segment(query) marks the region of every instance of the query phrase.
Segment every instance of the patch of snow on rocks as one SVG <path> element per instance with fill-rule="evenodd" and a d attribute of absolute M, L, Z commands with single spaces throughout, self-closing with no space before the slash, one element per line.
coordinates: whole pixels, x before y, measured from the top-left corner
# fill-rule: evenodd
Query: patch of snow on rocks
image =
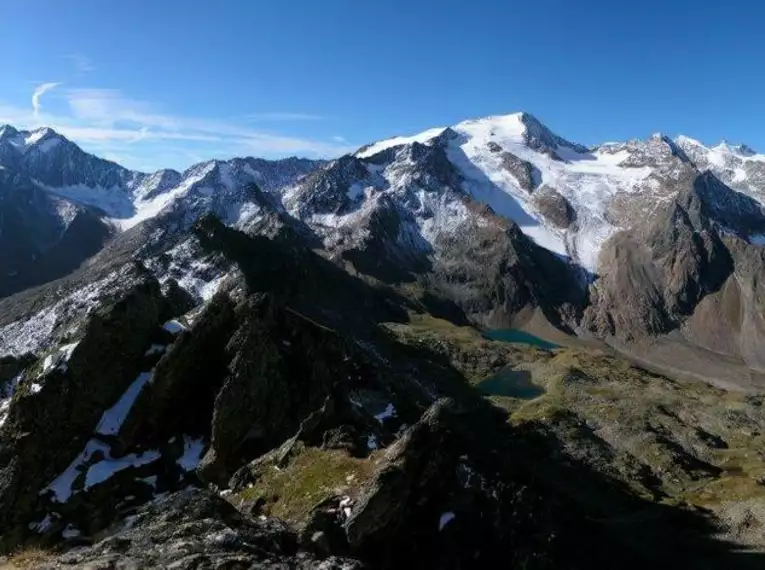
<path fill-rule="evenodd" d="M 450 522 L 456 518 L 456 515 L 452 512 L 445 512 L 440 516 L 439 523 L 439 531 L 442 531 Z"/>
<path fill-rule="evenodd" d="M 47 532 L 52 528 L 53 524 L 53 518 L 50 513 L 47 513 L 45 517 L 40 521 L 36 523 L 32 523 L 29 525 L 29 529 L 34 531 L 39 534 L 43 534 Z"/>
<path fill-rule="evenodd" d="M 145 351 L 145 356 L 150 356 L 155 354 L 164 353 L 167 349 L 167 345 L 156 344 L 152 344 L 146 352 Z"/>
<path fill-rule="evenodd" d="M 113 406 L 104 412 L 96 428 L 96 433 L 104 435 L 116 435 L 127 417 L 135 401 L 146 383 L 150 381 L 153 376 L 153 372 L 142 372 Z"/>
<path fill-rule="evenodd" d="M 99 299 L 110 292 L 115 286 L 119 287 L 121 272 L 116 272 L 103 279 L 87 286 L 30 316 L 0 327 L 0 355 L 9 355 L 18 356 L 28 353 L 38 353 L 55 343 L 55 333 L 58 326 L 78 317 L 82 317 L 90 313 L 98 304 Z"/>
<path fill-rule="evenodd" d="M 5 386 L 0 387 L 0 427 L 4 424 L 7 418 L 13 394 L 16 388 L 23 378 L 23 372 L 18 375 L 6 383 Z"/>
<path fill-rule="evenodd" d="M 64 372 L 67 370 L 67 364 L 79 343 L 75 342 L 61 346 L 58 350 L 46 357 L 43 363 L 43 367 L 41 371 L 40 376 L 44 375 L 55 369 Z"/>
<path fill-rule="evenodd" d="M 96 452 L 100 452 L 106 454 L 110 452 L 109 446 L 103 442 L 94 439 L 90 439 L 83 450 L 61 474 L 39 493 L 43 494 L 48 491 L 53 491 L 54 499 L 60 503 L 66 503 L 73 494 L 73 485 L 75 481 L 82 473 L 82 469 Z"/>
<path fill-rule="evenodd" d="M 71 539 L 79 537 L 82 534 L 80 530 L 75 527 L 71 524 L 68 524 L 62 532 L 62 538 L 67 539 Z"/>
<path fill-rule="evenodd" d="M 216 265 L 202 249 L 196 238 L 190 238 L 173 247 L 157 258 L 148 259 L 145 263 L 163 285 L 171 279 L 175 279 L 179 286 L 194 296 L 205 301 L 211 299 L 218 290 L 228 274 L 228 270 L 222 269 Z"/>
<path fill-rule="evenodd" d="M 84 489 L 86 490 L 93 486 L 105 481 L 118 472 L 131 467 L 139 467 L 158 460 L 161 456 L 160 452 L 152 449 L 141 454 L 132 453 L 120 458 L 113 459 L 107 453 L 107 458 L 92 465 L 88 470 L 86 476 Z"/>
<path fill-rule="evenodd" d="M 383 411 L 378 414 L 375 414 L 375 419 L 382 424 L 383 424 L 386 419 L 393 418 L 397 416 L 397 412 L 393 404 L 389 403 Z"/>
<path fill-rule="evenodd" d="M 166 331 L 174 335 L 180 334 L 182 332 L 187 329 L 184 325 L 178 321 L 173 319 L 163 324 L 162 328 Z"/>
<path fill-rule="evenodd" d="M 194 439 L 185 435 L 183 436 L 184 444 L 184 454 L 177 460 L 177 464 L 186 472 L 193 471 L 199 464 L 204 448 L 204 442 L 202 438 Z"/>

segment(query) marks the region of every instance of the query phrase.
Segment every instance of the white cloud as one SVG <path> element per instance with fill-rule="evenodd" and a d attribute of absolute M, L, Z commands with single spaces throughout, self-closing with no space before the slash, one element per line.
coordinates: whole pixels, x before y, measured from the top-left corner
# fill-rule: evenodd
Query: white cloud
<path fill-rule="evenodd" d="M 266 113 L 257 113 L 245 115 L 244 119 L 251 122 L 263 122 L 270 121 L 277 122 L 300 121 L 313 121 L 324 120 L 323 116 L 313 114 L 292 112 L 270 112 Z"/>
<path fill-rule="evenodd" d="M 38 117 L 39 113 L 41 107 L 40 102 L 41 97 L 47 92 L 60 85 L 56 82 L 49 82 L 39 85 L 34 91 L 32 97 L 32 101 L 33 113 L 35 117 Z"/>
<path fill-rule="evenodd" d="M 235 120 L 200 118 L 164 113 L 150 102 L 133 99 L 114 89 L 73 88 L 62 92 L 67 107 L 60 113 L 46 113 L 40 104 L 41 96 L 60 84 L 51 82 L 38 86 L 33 95 L 31 110 L 0 104 L 0 124 L 7 122 L 22 128 L 28 128 L 46 125 L 84 146 L 88 151 L 113 158 L 122 157 L 122 163 L 133 168 L 185 168 L 191 164 L 191 157 L 216 158 L 251 155 L 273 158 L 291 155 L 330 158 L 352 151 L 353 147 L 344 139 L 329 137 L 322 139 L 284 135 L 274 131 L 255 128 L 252 123 L 256 121 L 284 121 L 319 120 L 319 116 L 299 113 L 257 113 Z M 162 156 L 171 159 L 170 163 L 161 163 Z"/>
<path fill-rule="evenodd" d="M 156 139 L 211 141 L 223 141 L 237 144 L 251 152 L 278 153 L 308 153 L 314 155 L 330 156 L 346 153 L 349 149 L 347 143 L 340 145 L 333 141 L 319 141 L 258 131 L 235 122 L 170 115 L 153 112 L 152 107 L 149 103 L 124 97 L 119 91 L 107 89 L 72 89 L 67 92 L 67 99 L 73 116 L 78 120 L 101 126 L 104 134 L 112 133 L 115 137 L 128 130 L 132 137 L 139 140 Z M 308 117 L 294 112 L 291 116 Z"/>

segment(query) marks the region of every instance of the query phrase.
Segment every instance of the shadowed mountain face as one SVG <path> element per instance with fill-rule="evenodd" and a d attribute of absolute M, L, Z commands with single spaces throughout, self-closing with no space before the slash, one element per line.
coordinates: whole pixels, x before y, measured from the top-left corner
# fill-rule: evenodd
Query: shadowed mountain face
<path fill-rule="evenodd" d="M 4 169 L 0 169 L 0 257 L 2 264 L 0 271 L 0 297 L 61 277 L 73 271 L 84 261 L 100 250 L 114 230 L 93 210 L 50 195 L 35 187 L 31 180 L 21 175 L 15 175 Z"/>

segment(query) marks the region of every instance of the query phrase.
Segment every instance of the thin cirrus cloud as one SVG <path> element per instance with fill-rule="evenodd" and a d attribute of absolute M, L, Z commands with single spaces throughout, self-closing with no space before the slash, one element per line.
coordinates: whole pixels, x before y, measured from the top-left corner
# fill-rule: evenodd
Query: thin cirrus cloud
<path fill-rule="evenodd" d="M 93 71 L 96 69 L 91 60 L 87 57 L 81 54 L 72 53 L 74 54 L 66 54 L 60 57 L 69 61 L 79 73 L 88 73 Z"/>
<path fill-rule="evenodd" d="M 258 113 L 248 114 L 243 117 L 244 121 L 256 122 L 279 121 L 320 121 L 326 119 L 323 116 L 314 114 L 289 112 L 272 112 L 268 113 Z"/>
<path fill-rule="evenodd" d="M 280 134 L 270 129 L 265 132 L 254 127 L 253 122 L 317 121 L 323 117 L 306 113 L 288 112 L 254 113 L 237 120 L 221 120 L 191 117 L 158 112 L 155 104 L 126 97 L 120 90 L 106 89 L 61 88 L 59 83 L 50 82 L 39 85 L 33 92 L 31 111 L 0 104 L 0 123 L 8 122 L 24 128 L 49 126 L 93 152 L 110 158 L 121 157 L 120 162 L 133 168 L 150 169 L 169 167 L 182 168 L 191 165 L 191 157 L 222 158 L 240 155 L 253 155 L 267 157 L 280 157 L 290 155 L 329 158 L 350 152 L 353 148 L 346 140 L 340 141 L 328 136 L 326 140 Z M 55 97 L 57 113 L 48 113 L 43 107 L 43 97 Z M 159 163 L 160 158 L 169 159 L 170 163 Z"/>

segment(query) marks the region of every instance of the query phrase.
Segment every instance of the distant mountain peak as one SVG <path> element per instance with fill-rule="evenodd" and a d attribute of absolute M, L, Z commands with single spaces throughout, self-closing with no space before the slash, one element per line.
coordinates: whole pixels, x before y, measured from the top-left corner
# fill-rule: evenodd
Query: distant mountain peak
<path fill-rule="evenodd" d="M 723 139 L 714 146 L 708 146 L 697 140 L 684 135 L 680 135 L 675 139 L 675 143 L 687 150 L 692 149 L 705 152 L 713 151 L 735 155 L 741 157 L 751 157 L 759 154 L 748 145 L 743 143 L 735 144 L 731 144 L 727 139 Z"/>
<path fill-rule="evenodd" d="M 739 153 L 744 156 L 753 156 L 759 153 L 744 143 L 741 143 L 736 146 Z"/>
<path fill-rule="evenodd" d="M 742 143 L 736 144 L 732 144 L 726 139 L 722 139 L 718 144 L 713 147 L 714 150 L 718 150 L 729 153 L 736 154 L 740 156 L 753 156 L 757 154 L 752 148 L 747 145 Z"/>
<path fill-rule="evenodd" d="M 0 139 L 9 136 L 14 136 L 19 134 L 18 130 L 14 126 L 7 124 L 3 124 L 5 125 L 0 125 Z"/>
<path fill-rule="evenodd" d="M 516 114 L 520 122 L 525 128 L 524 139 L 529 146 L 537 150 L 546 150 L 553 153 L 560 146 L 569 148 L 581 153 L 587 153 L 588 149 L 584 146 L 570 141 L 556 134 L 533 115 L 525 111 Z"/>

